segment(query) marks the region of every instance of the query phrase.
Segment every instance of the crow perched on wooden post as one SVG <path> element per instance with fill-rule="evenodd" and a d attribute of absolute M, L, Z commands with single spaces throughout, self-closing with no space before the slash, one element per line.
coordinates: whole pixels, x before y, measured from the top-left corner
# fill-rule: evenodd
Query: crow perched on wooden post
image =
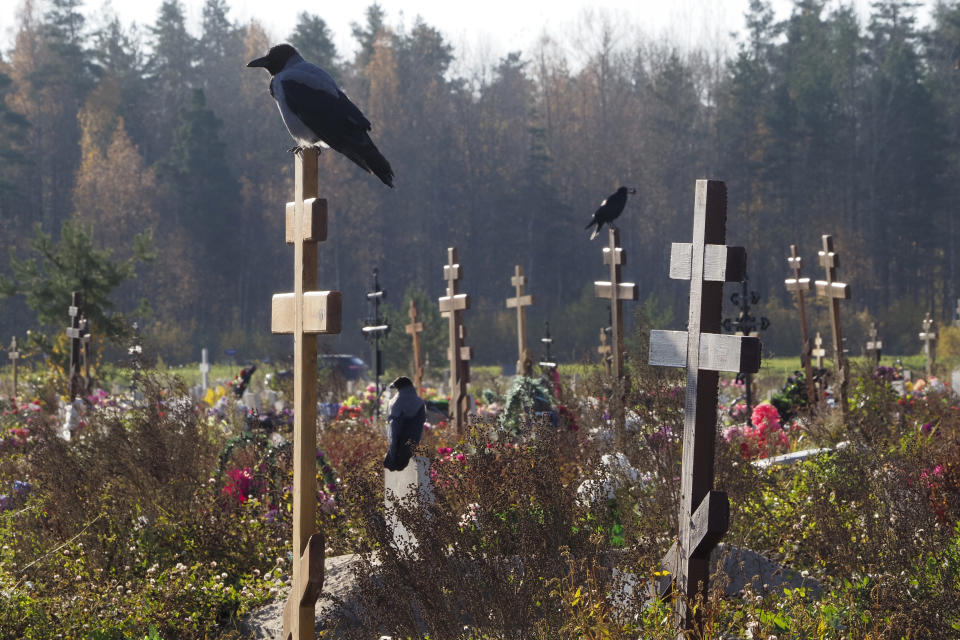
<path fill-rule="evenodd" d="M 612 222 L 620 215 L 625 206 L 628 194 L 635 194 L 636 190 L 621 186 L 616 192 L 606 198 L 601 204 L 594 214 L 592 219 L 584 229 L 588 229 L 592 226 L 596 225 L 589 239 L 591 240 L 595 239 L 599 233 L 604 223 L 612 226 Z"/>

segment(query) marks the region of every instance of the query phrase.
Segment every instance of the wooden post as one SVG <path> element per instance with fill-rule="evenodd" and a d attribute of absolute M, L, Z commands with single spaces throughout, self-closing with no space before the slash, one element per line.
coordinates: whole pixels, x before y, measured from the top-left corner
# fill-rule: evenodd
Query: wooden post
<path fill-rule="evenodd" d="M 448 264 L 444 266 L 444 278 L 447 283 L 446 295 L 438 299 L 441 314 L 448 318 L 449 332 L 448 358 L 450 365 L 450 413 L 458 434 L 462 434 L 465 428 L 468 403 L 466 386 L 469 379 L 468 363 L 472 356 L 472 350 L 464 344 L 466 333 L 463 323 L 463 312 L 471 307 L 468 294 L 458 293 L 459 279 L 462 275 L 462 269 L 458 261 L 456 248 L 451 246 L 448 250 Z"/>
<path fill-rule="evenodd" d="M 866 344 L 865 349 L 867 356 L 873 360 L 875 367 L 879 367 L 880 363 L 882 348 L 882 341 L 878 339 L 878 332 L 876 322 L 871 322 L 871 327 L 868 333 L 869 339 Z"/>
<path fill-rule="evenodd" d="M 82 335 L 80 323 L 83 314 L 82 307 L 82 293 L 74 290 L 71 295 L 71 304 L 68 310 L 68 314 L 70 318 L 70 325 L 66 330 L 66 336 L 71 340 L 70 357 L 69 390 L 70 401 L 82 393 L 82 370 L 81 341 Z"/>
<path fill-rule="evenodd" d="M 818 330 L 814 342 L 815 347 L 811 350 L 811 354 L 816 360 L 816 365 L 817 369 L 823 369 L 823 359 L 826 355 L 826 351 L 823 347 L 823 341 L 820 333 Z"/>
<path fill-rule="evenodd" d="M 407 334 L 411 335 L 412 341 L 414 361 L 413 381 L 418 393 L 422 387 L 424 368 L 421 359 L 421 354 L 419 334 L 425 329 L 423 323 L 418 321 L 418 312 L 415 301 L 411 299 L 409 311 L 410 324 L 405 326 L 405 330 Z"/>
<path fill-rule="evenodd" d="M 305 147 L 295 158 L 295 200 L 286 204 L 285 240 L 294 246 L 294 292 L 273 295 L 271 328 L 273 333 L 294 335 L 294 425 L 293 534 L 292 588 L 283 613 L 283 640 L 313 640 L 315 632 L 315 604 L 322 588 L 324 564 L 323 532 L 314 533 L 316 516 L 316 470 L 317 334 L 339 334 L 341 327 L 341 294 L 336 291 L 318 291 L 318 242 L 325 240 L 327 233 L 327 202 L 318 198 L 317 149 Z"/>
<path fill-rule="evenodd" d="M 390 324 L 380 317 L 380 304 L 387 292 L 380 287 L 378 276 L 378 268 L 374 267 L 372 273 L 372 290 L 366 293 L 368 302 L 372 305 L 371 313 L 362 329 L 362 333 L 367 340 L 373 343 L 373 367 L 374 371 L 376 400 L 375 405 L 375 418 L 379 425 L 380 413 L 380 377 L 384 372 L 383 357 L 380 342 L 381 338 L 389 334 Z"/>
<path fill-rule="evenodd" d="M 754 372 L 759 370 L 761 346 L 757 337 L 720 334 L 723 283 L 743 280 L 746 267 L 746 253 L 742 248 L 725 246 L 726 188 L 722 181 L 697 180 L 692 243 L 673 243 L 671 251 L 670 278 L 690 280 L 687 331 L 651 331 L 649 364 L 659 366 L 686 367 L 686 393 L 681 476 L 681 499 L 678 540 L 663 559 L 664 565 L 671 574 L 674 587 L 681 591 L 676 613 L 683 630 L 699 629 L 704 605 L 694 612 L 690 608 L 700 596 L 706 604 L 710 552 L 728 528 L 729 504 L 726 493 L 713 490 L 715 442 L 719 371 Z"/>
<path fill-rule="evenodd" d="M 796 245 L 790 244 L 790 255 L 787 260 L 794 276 L 785 280 L 785 284 L 788 291 L 794 294 L 799 312 L 801 329 L 801 362 L 804 370 L 808 400 L 812 408 L 816 406 L 817 400 L 810 357 L 810 343 L 805 303 L 805 292 L 810 291 L 812 286 L 809 277 L 801 277 L 802 260 L 797 251 Z"/>
<path fill-rule="evenodd" d="M 609 300 L 611 305 L 611 343 L 612 354 L 611 365 L 614 391 L 611 395 L 611 414 L 618 440 L 622 437 L 625 426 L 624 396 L 628 387 L 623 366 L 623 323 L 622 300 L 638 300 L 638 291 L 635 284 L 621 282 L 621 268 L 626 262 L 626 255 L 620 247 L 619 229 L 610 226 L 608 246 L 603 248 L 603 262 L 610 267 L 609 281 L 594 281 L 595 297 Z"/>
<path fill-rule="evenodd" d="M 834 251 L 832 235 L 822 235 L 822 249 L 818 253 L 820 265 L 825 269 L 826 279 L 815 282 L 817 296 L 829 298 L 831 311 L 831 324 L 834 347 L 834 364 L 837 378 L 838 398 L 842 413 L 847 414 L 847 390 L 849 374 L 849 365 L 844 353 L 839 311 L 839 302 L 843 299 L 850 299 L 851 295 L 849 284 L 836 281 L 836 269 L 838 265 L 838 256 Z"/>
<path fill-rule="evenodd" d="M 607 338 L 608 328 L 601 328 L 600 333 L 600 345 L 597 349 L 597 351 L 601 356 L 605 370 L 607 376 L 611 375 L 611 346 L 607 344 L 608 340 Z"/>
<path fill-rule="evenodd" d="M 8 357 L 12 365 L 13 387 L 11 397 L 15 399 L 17 396 L 18 380 L 18 362 L 20 355 L 20 353 L 17 348 L 17 342 L 15 336 L 11 340 L 8 353 Z"/>
<path fill-rule="evenodd" d="M 936 355 L 936 346 L 937 336 L 935 323 L 928 311 L 922 323 L 923 331 L 918 334 L 920 339 L 924 344 L 924 352 L 926 355 L 926 374 L 928 378 L 933 375 Z"/>
<path fill-rule="evenodd" d="M 85 313 L 80 322 L 79 327 L 81 346 L 81 352 L 84 375 L 84 386 L 85 392 L 89 393 L 92 387 L 92 382 L 90 374 L 90 352 L 91 334 L 88 321 Z"/>
<path fill-rule="evenodd" d="M 506 299 L 506 308 L 517 308 L 517 328 L 518 348 L 517 375 L 532 376 L 532 364 L 526 344 L 526 334 L 525 307 L 532 305 L 534 301 L 533 295 L 524 295 L 524 287 L 526 283 L 526 278 L 520 265 L 515 265 L 514 274 L 511 278 L 511 284 L 515 289 L 515 297 Z"/>
<path fill-rule="evenodd" d="M 201 351 L 201 362 L 199 366 L 199 370 L 201 374 L 201 383 L 203 392 L 206 392 L 209 384 L 209 379 L 208 377 L 210 369 L 210 364 L 208 360 L 208 350 L 204 347 Z"/>
<path fill-rule="evenodd" d="M 556 369 L 558 365 L 554 360 L 551 353 L 553 339 L 552 339 L 550 331 L 549 320 L 545 324 L 545 336 L 540 339 L 545 349 L 545 356 L 544 360 L 538 363 L 541 368 L 548 369 Z"/>

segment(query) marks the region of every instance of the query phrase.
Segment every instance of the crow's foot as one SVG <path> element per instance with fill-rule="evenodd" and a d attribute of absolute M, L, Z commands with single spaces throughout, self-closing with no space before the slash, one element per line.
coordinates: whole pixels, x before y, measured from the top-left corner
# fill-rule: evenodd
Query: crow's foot
<path fill-rule="evenodd" d="M 303 147 L 301 146 L 295 146 L 288 149 L 288 152 L 292 153 L 296 155 L 300 155 L 302 153 Z"/>

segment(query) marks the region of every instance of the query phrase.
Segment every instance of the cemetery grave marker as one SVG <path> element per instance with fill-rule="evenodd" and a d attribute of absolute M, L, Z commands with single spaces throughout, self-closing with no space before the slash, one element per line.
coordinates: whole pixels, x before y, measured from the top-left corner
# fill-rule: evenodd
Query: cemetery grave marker
<path fill-rule="evenodd" d="M 736 319 L 724 318 L 722 325 L 725 331 L 732 332 L 736 335 L 757 336 L 759 330 L 765 330 L 769 328 L 769 319 L 761 316 L 759 326 L 756 318 L 750 314 L 751 308 L 759 302 L 760 296 L 754 291 L 748 291 L 746 274 L 742 282 L 742 291 L 733 293 L 729 299 L 735 306 L 739 306 L 739 312 Z M 748 372 L 737 374 L 737 382 L 743 382 L 745 386 L 745 398 L 748 422 L 753 408 L 752 385 L 752 374 Z"/>
<path fill-rule="evenodd" d="M 600 345 L 597 349 L 597 351 L 601 356 L 605 369 L 606 375 L 611 375 L 611 346 L 607 342 L 608 328 L 601 328 L 600 333 Z"/>
<path fill-rule="evenodd" d="M 816 365 L 817 369 L 823 369 L 823 359 L 826 355 L 826 351 L 823 347 L 823 341 L 820 333 L 818 330 L 814 342 L 815 347 L 811 350 L 811 354 L 816 360 Z"/>
<path fill-rule="evenodd" d="M 871 322 L 871 326 L 868 335 L 869 339 L 866 344 L 865 349 L 867 356 L 873 360 L 875 367 L 879 367 L 883 343 L 878 337 L 878 332 L 876 322 Z"/>
<path fill-rule="evenodd" d="M 515 265 L 515 270 L 510 283 L 515 289 L 515 296 L 507 299 L 506 308 L 517 308 L 517 323 L 518 357 L 516 368 L 517 375 L 530 376 L 532 372 L 532 364 L 526 344 L 526 329 L 525 308 L 534 304 L 534 296 L 524 293 L 524 288 L 526 284 L 526 278 L 520 265 Z"/>
<path fill-rule="evenodd" d="M 837 379 L 837 389 L 841 410 L 845 415 L 847 411 L 847 390 L 849 374 L 849 364 L 844 354 L 842 333 L 839 312 L 839 302 L 843 299 L 850 299 L 851 295 L 849 284 L 836 281 L 836 270 L 839 261 L 833 245 L 833 239 L 831 235 L 822 235 L 822 249 L 818 252 L 819 264 L 825 268 L 826 279 L 815 282 L 817 296 L 829 298 L 831 313 L 831 325 L 834 347 L 834 363 Z"/>
<path fill-rule="evenodd" d="M 18 377 L 18 361 L 20 357 L 20 353 L 17 349 L 17 343 L 15 335 L 11 340 L 8 353 L 8 357 L 12 365 L 13 388 L 11 397 L 15 398 L 17 397 Z"/>
<path fill-rule="evenodd" d="M 318 243 L 327 237 L 327 201 L 318 197 L 318 149 L 304 147 L 295 157 L 295 200 L 286 204 L 285 237 L 287 244 L 294 244 L 294 292 L 273 295 L 271 329 L 273 333 L 292 334 L 294 343 L 294 418 L 293 555 L 292 588 L 283 613 L 283 640 L 313 640 L 315 632 L 315 605 L 323 584 L 324 554 L 324 539 L 321 532 L 314 533 L 316 514 L 316 480 L 317 334 L 339 334 L 341 327 L 341 294 L 337 291 L 318 291 Z"/>
<path fill-rule="evenodd" d="M 90 350 L 91 334 L 89 328 L 89 324 L 85 313 L 81 318 L 79 325 L 81 348 L 81 352 L 84 374 L 84 387 L 88 392 L 91 388 L 92 384 L 90 373 Z"/>
<path fill-rule="evenodd" d="M 136 321 L 131 325 L 132 333 L 131 345 L 128 349 L 128 353 L 131 357 L 131 362 L 132 374 L 131 379 L 132 387 L 136 387 L 139 381 L 142 364 L 141 360 L 142 354 L 142 348 L 138 323 Z"/>
<path fill-rule="evenodd" d="M 651 331 L 649 364 L 657 366 L 685 367 L 687 376 L 681 476 L 681 500 L 678 540 L 664 557 L 663 562 L 681 596 L 677 601 L 677 620 L 686 630 L 699 628 L 703 613 L 702 607 L 695 611 L 688 607 L 699 597 L 706 601 L 710 553 L 728 528 L 729 506 L 727 495 L 713 489 L 719 371 L 755 372 L 759 369 L 761 346 L 757 337 L 721 335 L 722 283 L 740 281 L 745 277 L 746 253 L 743 248 L 725 246 L 726 188 L 722 181 L 697 180 L 692 243 L 673 243 L 671 249 L 670 278 L 690 280 L 690 301 L 687 331 Z"/>
<path fill-rule="evenodd" d="M 383 358 L 380 346 L 380 339 L 389 333 L 390 325 L 380 317 L 380 304 L 386 293 L 380 286 L 378 278 L 378 268 L 374 267 L 372 274 L 372 290 L 366 293 L 368 302 L 372 307 L 372 314 L 368 317 L 365 325 L 362 329 L 363 334 L 366 339 L 374 343 L 373 356 L 376 400 L 375 405 L 375 416 L 378 424 L 380 417 L 380 377 L 384 372 Z"/>
<path fill-rule="evenodd" d="M 922 323 L 923 331 L 918 334 L 919 338 L 924 344 L 924 352 L 926 356 L 926 374 L 928 378 L 933 375 L 934 365 L 935 367 L 937 334 L 934 320 L 932 319 L 931 314 L 927 312 Z"/>
<path fill-rule="evenodd" d="M 551 355 L 551 348 L 553 340 L 550 333 L 549 320 L 545 324 L 545 336 L 540 339 L 545 348 L 545 356 L 544 360 L 538 363 L 540 367 L 547 369 L 556 369 L 557 364 L 553 359 Z"/>
<path fill-rule="evenodd" d="M 456 247 L 448 247 L 448 264 L 444 266 L 444 278 L 447 283 L 446 296 L 440 297 L 438 302 L 441 314 L 448 318 L 449 332 L 448 358 L 450 365 L 450 403 L 449 410 L 458 434 L 462 434 L 466 426 L 466 417 L 468 410 L 468 400 L 466 386 L 469 379 L 469 361 L 472 356 L 472 350 L 464 344 L 466 333 L 463 323 L 463 312 L 471 307 L 468 294 L 458 293 L 459 281 L 463 270 L 458 262 Z"/>
<path fill-rule="evenodd" d="M 790 244 L 790 255 L 787 259 L 789 265 L 793 273 L 793 277 L 785 280 L 786 289 L 795 295 L 800 316 L 802 348 L 801 353 L 801 361 L 804 371 L 808 401 L 811 407 L 816 406 L 817 400 L 810 357 L 810 341 L 808 333 L 808 327 L 805 304 L 805 292 L 811 290 L 811 282 L 809 278 L 801 276 L 802 258 L 798 255 L 796 244 Z"/>
<path fill-rule="evenodd" d="M 418 312 L 415 301 L 411 299 L 409 311 L 410 324 L 405 326 L 405 330 L 407 334 L 411 335 L 414 359 L 413 381 L 418 393 L 422 386 L 424 367 L 421 361 L 421 354 L 419 334 L 425 329 L 423 323 L 418 321 Z"/>
<path fill-rule="evenodd" d="M 81 341 L 83 334 L 80 327 L 81 319 L 83 315 L 82 304 L 82 293 L 74 290 L 71 295 L 71 304 L 67 311 L 70 318 L 70 325 L 66 330 L 66 336 L 71 340 L 70 353 L 69 396 L 71 401 L 83 393 L 82 370 Z"/>
<path fill-rule="evenodd" d="M 610 267 L 609 281 L 594 281 L 595 297 L 609 300 L 611 305 L 611 345 L 612 353 L 611 365 L 614 388 L 619 390 L 612 394 L 611 412 L 618 438 L 625 428 L 624 400 L 623 395 L 627 386 L 623 363 L 623 323 L 622 300 L 636 301 L 638 297 L 638 290 L 635 284 L 621 282 L 622 276 L 621 270 L 626 261 L 626 255 L 620 247 L 619 229 L 610 226 L 608 245 L 603 248 L 603 262 Z"/>
<path fill-rule="evenodd" d="M 960 326 L 960 297 L 957 300 L 957 305 L 954 312 L 954 326 Z"/>
<path fill-rule="evenodd" d="M 208 387 L 209 381 L 208 377 L 210 369 L 210 364 L 208 360 L 208 350 L 204 347 L 201 351 L 201 362 L 199 366 L 199 370 L 201 374 L 201 379 L 202 391 L 205 393 Z"/>

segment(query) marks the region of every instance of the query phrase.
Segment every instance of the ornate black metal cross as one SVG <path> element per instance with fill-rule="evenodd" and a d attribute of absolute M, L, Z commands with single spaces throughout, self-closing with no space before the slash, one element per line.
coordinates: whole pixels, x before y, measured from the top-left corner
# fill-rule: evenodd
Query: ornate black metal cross
<path fill-rule="evenodd" d="M 554 369 L 557 367 L 557 363 L 552 359 L 551 350 L 553 340 L 551 336 L 549 321 L 545 321 L 545 333 L 544 337 L 540 339 L 541 343 L 544 345 L 545 353 L 544 360 L 538 363 L 541 368 L 548 369 Z"/>
<path fill-rule="evenodd" d="M 83 305 L 81 292 L 75 290 L 71 295 L 71 304 L 68 310 L 68 314 L 70 318 L 70 325 L 66 330 L 66 336 L 71 340 L 70 357 L 69 392 L 71 401 L 83 392 L 82 367 L 82 341 L 81 319 L 83 315 Z"/>
<path fill-rule="evenodd" d="M 677 601 L 677 616 L 684 629 L 698 628 L 702 619 L 703 607 L 693 611 L 692 606 L 699 595 L 706 604 L 710 553 L 728 528 L 729 504 L 726 493 L 713 490 L 715 445 L 719 371 L 754 372 L 759 370 L 761 346 L 757 337 L 720 335 L 723 282 L 741 282 L 746 272 L 746 253 L 744 248 L 725 246 L 726 188 L 722 181 L 697 180 L 692 243 L 673 243 L 671 251 L 670 278 L 690 280 L 687 331 L 651 331 L 649 363 L 656 366 L 686 367 L 686 391 L 681 478 L 681 499 L 678 540 L 662 560 L 681 596 Z"/>
<path fill-rule="evenodd" d="M 769 328 L 769 321 L 765 316 L 758 319 L 751 314 L 752 307 L 760 301 L 760 295 L 755 291 L 748 291 L 747 278 L 745 274 L 742 284 L 742 292 L 734 292 L 730 297 L 730 301 L 740 309 L 736 319 L 727 318 L 722 321 L 723 330 L 743 336 L 757 336 L 758 331 Z M 747 407 L 747 418 L 748 422 L 753 407 L 752 388 L 752 375 L 749 371 L 737 374 L 737 380 L 745 384 L 745 400 Z"/>
<path fill-rule="evenodd" d="M 372 271 L 372 279 L 371 290 L 366 295 L 369 307 L 369 313 L 362 329 L 364 337 L 373 344 L 373 361 L 374 367 L 375 389 L 377 400 L 375 404 L 375 415 L 378 424 L 380 416 L 380 377 L 384 372 L 384 366 L 382 352 L 380 345 L 381 338 L 389 334 L 390 326 L 388 322 L 380 316 L 380 307 L 381 301 L 386 295 L 386 291 L 381 288 L 378 278 L 378 268 L 374 267 Z"/>

